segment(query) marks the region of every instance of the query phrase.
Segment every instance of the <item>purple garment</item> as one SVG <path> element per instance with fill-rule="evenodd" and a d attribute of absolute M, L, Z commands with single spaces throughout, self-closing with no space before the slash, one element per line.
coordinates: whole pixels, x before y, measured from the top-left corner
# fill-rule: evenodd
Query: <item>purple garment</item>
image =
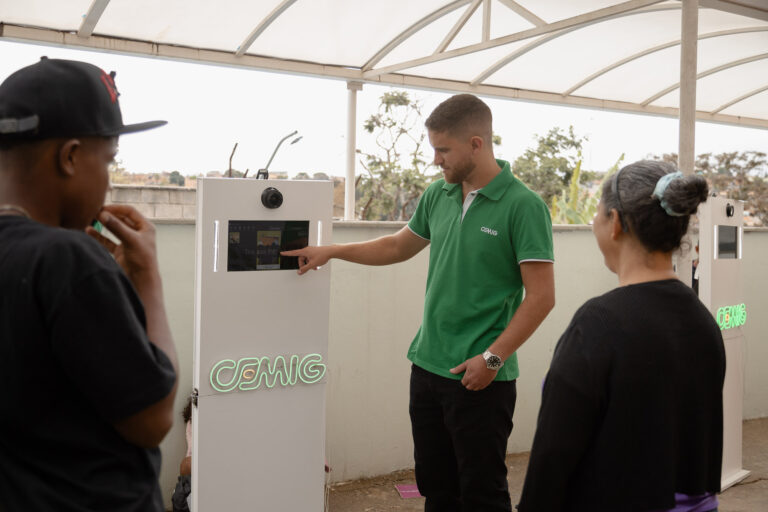
<path fill-rule="evenodd" d="M 675 493 L 676 506 L 671 509 L 648 511 L 651 512 L 710 512 L 718 507 L 718 500 L 716 494 L 708 493 L 703 495 L 693 496 L 679 493 Z"/>

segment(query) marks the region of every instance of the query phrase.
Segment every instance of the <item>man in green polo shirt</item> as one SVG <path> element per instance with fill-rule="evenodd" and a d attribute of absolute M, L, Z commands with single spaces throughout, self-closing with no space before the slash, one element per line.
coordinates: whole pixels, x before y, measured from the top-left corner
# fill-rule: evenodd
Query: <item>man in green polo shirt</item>
<path fill-rule="evenodd" d="M 366 242 L 307 248 L 282 254 L 299 257 L 300 275 L 335 258 L 375 266 L 405 261 L 431 244 L 423 321 L 407 353 L 412 364 L 410 405 L 417 486 L 426 499 L 426 512 L 512 511 L 506 478 L 505 456 L 516 398 L 515 380 L 519 374 L 515 351 L 527 340 L 554 306 L 553 250 L 550 216 L 544 201 L 512 175 L 508 162 L 494 159 L 492 148 L 492 115 L 486 104 L 471 94 L 453 96 L 436 107 L 425 123 L 434 153 L 434 164 L 441 167 L 444 177 L 427 188 L 409 225 L 397 233 Z"/>

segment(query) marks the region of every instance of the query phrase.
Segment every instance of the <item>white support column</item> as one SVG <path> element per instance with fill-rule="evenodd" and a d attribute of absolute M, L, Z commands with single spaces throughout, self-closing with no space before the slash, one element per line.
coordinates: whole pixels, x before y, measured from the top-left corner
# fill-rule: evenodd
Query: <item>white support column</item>
<path fill-rule="evenodd" d="M 355 180 L 356 138 L 356 119 L 357 91 L 362 90 L 362 82 L 347 81 L 348 97 L 347 107 L 346 166 L 344 220 L 355 220 Z"/>
<path fill-rule="evenodd" d="M 696 103 L 697 57 L 698 27 L 698 0 L 682 0 L 681 52 L 680 75 L 680 87 L 679 146 L 679 168 L 685 174 L 692 174 L 694 169 L 695 153 L 695 125 Z"/>
<path fill-rule="evenodd" d="M 697 71 L 698 13 L 698 0 L 682 0 L 681 44 L 679 114 L 679 138 L 678 167 L 686 176 L 694 173 L 695 151 L 696 90 Z M 689 251 L 684 250 L 678 259 L 677 272 L 680 279 L 690 287 L 692 282 L 692 255 L 695 242 L 691 240 L 690 232 L 684 236 L 684 247 L 690 247 Z"/>

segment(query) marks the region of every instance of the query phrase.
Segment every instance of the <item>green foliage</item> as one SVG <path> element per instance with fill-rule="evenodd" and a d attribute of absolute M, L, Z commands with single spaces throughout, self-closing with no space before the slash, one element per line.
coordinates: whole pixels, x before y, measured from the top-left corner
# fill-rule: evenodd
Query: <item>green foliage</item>
<path fill-rule="evenodd" d="M 695 171 L 701 173 L 707 180 L 713 193 L 736 200 L 741 200 L 745 202 L 744 211 L 751 219 L 748 224 L 760 226 L 768 225 L 768 165 L 768 154 L 757 151 L 743 151 L 741 152 L 727 152 L 718 154 L 704 153 L 697 156 L 694 166 Z M 675 153 L 651 157 L 658 160 L 663 160 L 677 165 L 678 157 Z"/>
<path fill-rule="evenodd" d="M 603 185 L 618 169 L 624 158 L 623 153 L 616 162 L 605 174 L 594 193 L 590 194 L 590 190 L 583 188 L 580 183 L 582 159 L 578 160 L 571 176 L 569 187 L 567 191 L 563 190 L 560 195 L 553 198 L 551 205 L 552 224 L 587 224 L 591 223 L 598 210 L 598 206 L 602 191 Z"/>
<path fill-rule="evenodd" d="M 180 171 L 172 171 L 169 176 L 169 182 L 171 185 L 184 186 L 185 182 L 185 177 L 178 172 Z"/>
<path fill-rule="evenodd" d="M 536 136 L 536 147 L 528 149 L 512 163 L 512 172 L 530 188 L 540 194 L 547 204 L 552 204 L 553 198 L 562 194 L 570 186 L 572 177 L 580 160 L 580 154 L 583 144 L 588 139 L 575 135 L 572 125 L 565 131 L 558 127 L 551 128 L 545 136 Z M 583 172 L 580 169 L 579 176 L 580 183 L 585 183 L 595 178 L 595 173 Z"/>
<path fill-rule="evenodd" d="M 130 175 L 127 171 L 120 159 L 115 159 L 109 164 L 108 169 L 110 179 L 110 183 L 115 184 L 123 184 L 130 183 Z"/>
<path fill-rule="evenodd" d="M 512 169 L 516 176 L 530 188 L 536 192 L 550 205 L 552 220 L 554 224 L 589 224 L 596 213 L 604 180 L 615 172 L 623 159 L 623 154 L 607 173 L 586 170 L 582 168 L 582 147 L 587 138 L 575 134 L 573 126 L 569 126 L 567 131 L 559 127 L 552 128 L 543 136 L 535 136 L 536 146 L 529 148 L 513 162 Z M 599 185 L 595 190 L 595 182 L 599 180 Z"/>
<path fill-rule="evenodd" d="M 406 91 L 392 91 L 382 94 L 377 112 L 364 121 L 363 127 L 369 134 L 373 135 L 378 151 L 374 153 L 357 152 L 362 156 L 361 163 L 367 174 L 359 177 L 356 186 L 358 198 L 358 217 L 364 220 L 408 220 L 415 210 L 419 198 L 428 185 L 439 176 L 435 173 L 428 173 L 429 165 L 424 156 L 423 149 L 426 135 L 422 119 L 421 105 L 418 101 L 411 99 Z"/>

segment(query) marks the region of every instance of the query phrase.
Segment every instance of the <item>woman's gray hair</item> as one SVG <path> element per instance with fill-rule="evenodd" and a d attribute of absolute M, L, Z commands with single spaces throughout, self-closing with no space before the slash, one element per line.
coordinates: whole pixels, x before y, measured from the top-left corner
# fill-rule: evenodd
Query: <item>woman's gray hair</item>
<path fill-rule="evenodd" d="M 617 210 L 624 230 L 632 232 L 649 251 L 670 252 L 680 247 L 681 240 L 687 230 L 691 213 L 696 213 L 699 204 L 707 200 L 709 186 L 703 177 L 696 175 L 673 177 L 665 187 L 661 196 L 653 195 L 657 184 L 664 175 L 679 172 L 672 164 L 660 161 L 644 160 L 627 165 L 604 183 L 602 193 L 603 201 L 608 214 L 613 208 Z M 667 210 L 676 213 L 670 216 L 662 205 L 662 200 Z"/>

